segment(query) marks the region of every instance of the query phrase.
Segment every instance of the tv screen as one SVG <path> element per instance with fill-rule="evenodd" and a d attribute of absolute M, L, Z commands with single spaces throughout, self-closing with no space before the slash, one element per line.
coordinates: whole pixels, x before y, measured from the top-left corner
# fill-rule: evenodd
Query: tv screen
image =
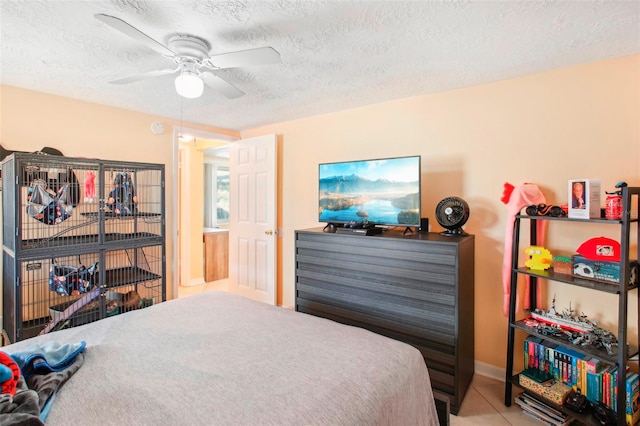
<path fill-rule="evenodd" d="M 420 220 L 421 156 L 415 156 L 319 164 L 319 221 L 338 224 L 354 222 L 366 222 L 379 225 L 419 226 Z"/>

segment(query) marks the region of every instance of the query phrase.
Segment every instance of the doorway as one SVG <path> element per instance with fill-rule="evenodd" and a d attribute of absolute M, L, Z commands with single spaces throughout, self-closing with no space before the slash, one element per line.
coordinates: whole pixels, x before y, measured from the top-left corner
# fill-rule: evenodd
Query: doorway
<path fill-rule="evenodd" d="M 173 247 L 173 281 L 172 285 L 173 297 L 178 297 L 178 290 L 195 286 L 205 283 L 204 248 L 204 197 L 204 182 L 205 158 L 218 157 L 224 150 L 228 150 L 228 143 L 238 139 L 227 136 L 178 126 L 174 128 L 173 173 L 173 180 L 172 184 L 174 191 L 174 209 L 176 213 L 173 217 L 172 225 Z M 207 152 L 214 149 L 213 153 Z"/>
<path fill-rule="evenodd" d="M 204 194 L 203 198 L 204 206 L 204 280 L 206 284 L 205 291 L 212 288 L 226 290 L 228 285 L 220 280 L 228 281 L 229 273 L 229 218 L 230 214 L 229 143 L 216 144 L 212 141 L 207 141 L 215 145 L 213 147 L 204 149 Z M 214 281 L 216 286 L 210 285 Z"/>

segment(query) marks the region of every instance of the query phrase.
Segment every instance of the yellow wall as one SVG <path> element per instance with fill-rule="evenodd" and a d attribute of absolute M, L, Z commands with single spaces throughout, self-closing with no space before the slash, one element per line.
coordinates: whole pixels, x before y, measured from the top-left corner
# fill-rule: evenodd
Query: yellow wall
<path fill-rule="evenodd" d="M 183 166 L 188 169 L 182 174 L 188 178 L 187 185 L 183 194 L 188 194 L 189 198 L 188 207 L 183 210 L 187 212 L 188 227 L 182 227 L 179 229 L 184 230 L 188 229 L 189 241 L 189 268 L 191 273 L 189 279 L 183 285 L 199 284 L 204 283 L 204 260 L 203 237 L 204 209 L 204 200 L 202 195 L 204 191 L 204 156 L 203 152 L 190 147 L 182 151 L 188 154 L 184 157 L 187 161 L 183 161 Z"/>
<path fill-rule="evenodd" d="M 504 183 L 534 182 L 541 187 L 549 203 L 561 203 L 567 201 L 567 180 L 574 178 L 600 178 L 604 189 L 612 190 L 616 182 L 624 179 L 631 185 L 640 185 L 640 56 L 630 56 L 447 92 L 410 98 L 242 131 L 242 138 L 271 133 L 279 134 L 282 152 L 280 175 L 282 270 L 280 286 L 284 305 L 294 305 L 294 230 L 317 226 L 317 164 L 327 162 L 420 154 L 422 158 L 422 208 L 435 230 L 440 230 L 433 213 L 438 201 L 449 195 L 461 196 L 470 203 L 471 216 L 465 230 L 476 235 L 475 317 L 476 321 L 475 360 L 504 368 L 507 324 L 502 312 L 503 292 L 501 270 L 507 212 L 500 200 Z M 569 302 L 614 331 L 617 314 L 616 297 L 551 282 L 544 297 L 549 299 L 556 293 L 559 308 L 568 307 Z M 591 237 L 611 234 L 613 227 L 603 225 L 594 227 L 551 227 L 546 243 L 548 249 L 574 252 L 581 242 Z M 633 302 L 630 311 L 636 312 Z"/>
<path fill-rule="evenodd" d="M 174 240 L 170 230 L 174 219 L 174 198 L 178 196 L 171 188 L 173 181 L 173 126 L 181 126 L 180 121 L 41 93 L 8 86 L 0 86 L 0 144 L 8 150 L 35 151 L 47 146 L 59 149 L 67 156 L 156 163 L 165 164 L 166 195 L 167 269 L 167 298 L 173 298 L 172 290 L 173 258 L 172 253 Z M 184 122 L 183 126 L 237 138 L 238 132 Z M 166 131 L 161 135 L 155 135 L 150 131 L 151 122 L 163 122 Z M 200 221 L 199 242 L 201 251 L 202 239 L 202 221 Z"/>
<path fill-rule="evenodd" d="M 294 229 L 317 226 L 317 164 L 324 162 L 421 154 L 423 167 L 423 210 L 436 230 L 440 230 L 432 214 L 438 201 L 449 195 L 458 195 L 470 202 L 471 217 L 465 229 L 476 236 L 476 361 L 504 368 L 507 326 L 502 313 L 503 290 L 500 273 L 507 208 L 499 201 L 504 183 L 534 182 L 541 186 L 549 202 L 561 203 L 566 199 L 568 178 L 600 178 L 604 189 L 612 189 L 617 180 L 625 180 L 631 185 L 640 186 L 640 56 L 631 56 L 443 93 L 421 96 L 257 128 L 242 133 L 242 138 L 276 132 L 279 136 L 279 238 L 279 300 L 288 307 L 294 304 Z M 0 142 L 5 148 L 32 151 L 45 146 L 57 147 L 67 155 L 164 163 L 167 167 L 167 182 L 172 182 L 172 135 L 155 136 L 148 130 L 152 121 L 163 121 L 168 128 L 179 123 L 168 119 L 2 86 L 0 96 Z M 608 326 L 616 319 L 615 297 L 551 283 L 545 297 L 556 296 L 560 308 L 571 303 Z M 546 245 L 552 250 L 573 250 L 586 238 L 612 233 L 612 227 L 569 227 L 570 234 L 552 226 Z M 167 190 L 168 224 L 172 222 L 173 193 Z M 169 279 L 172 273 L 171 236 L 167 246 Z M 190 125 L 204 130 L 236 136 L 235 132 Z M 629 311 L 636 312 L 633 302 Z"/>

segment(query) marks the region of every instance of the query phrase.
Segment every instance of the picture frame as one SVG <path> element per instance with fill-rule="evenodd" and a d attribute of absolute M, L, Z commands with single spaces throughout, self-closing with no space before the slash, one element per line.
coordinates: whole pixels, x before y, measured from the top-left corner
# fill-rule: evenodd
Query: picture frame
<path fill-rule="evenodd" d="M 568 217 L 582 219 L 596 219 L 601 217 L 600 196 L 600 180 L 594 179 L 585 179 L 572 179 L 568 180 Z"/>

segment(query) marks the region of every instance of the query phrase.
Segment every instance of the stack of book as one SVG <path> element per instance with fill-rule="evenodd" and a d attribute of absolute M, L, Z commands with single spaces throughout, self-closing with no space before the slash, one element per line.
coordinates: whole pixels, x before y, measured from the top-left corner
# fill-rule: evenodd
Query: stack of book
<path fill-rule="evenodd" d="M 524 342 L 524 365 L 527 378 L 531 378 L 531 370 L 536 369 L 542 374 L 552 377 L 555 382 L 563 384 L 585 395 L 590 402 L 603 404 L 614 412 L 618 412 L 617 401 L 618 377 L 618 365 L 609 365 L 596 358 L 587 356 L 568 347 L 548 342 L 537 336 L 528 336 Z M 640 419 L 640 376 L 636 373 L 627 371 L 626 386 L 626 405 L 625 410 L 628 425 L 635 425 Z"/>
<path fill-rule="evenodd" d="M 563 426 L 570 425 L 575 419 L 571 416 L 553 408 L 539 401 L 524 393 L 523 393 L 515 397 L 515 402 L 520 405 L 524 413 L 529 416 L 546 424 L 554 426 Z"/>

